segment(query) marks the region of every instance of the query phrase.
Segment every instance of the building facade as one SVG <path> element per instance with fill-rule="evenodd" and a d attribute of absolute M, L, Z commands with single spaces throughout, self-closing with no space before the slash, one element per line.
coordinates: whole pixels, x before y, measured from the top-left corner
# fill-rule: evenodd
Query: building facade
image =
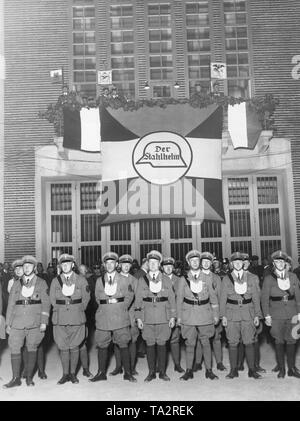
<path fill-rule="evenodd" d="M 9 0 L 4 3 L 6 77 L 4 88 L 4 136 L 0 137 L 4 158 L 2 191 L 4 208 L 0 216 L 0 226 L 5 227 L 0 237 L 0 260 L 11 260 L 25 253 L 32 253 L 45 263 L 62 251 L 72 252 L 78 261 L 91 265 L 108 249 L 142 258 L 149 249 L 156 248 L 181 260 L 191 247 L 213 251 L 218 257 L 226 257 L 236 249 L 267 258 L 274 249 L 285 249 L 297 261 L 300 244 L 300 97 L 299 82 L 291 77 L 292 59 L 299 52 L 300 38 L 300 3 L 296 0 L 271 2 L 267 0 L 195 0 L 169 1 L 79 0 L 23 1 Z M 219 82 L 218 89 L 226 95 L 249 97 L 273 94 L 280 102 L 275 111 L 276 132 L 263 130 L 254 150 L 234 149 L 224 130 L 222 165 L 225 224 L 204 221 L 201 225 L 185 225 L 184 220 L 153 220 L 100 226 L 96 207 L 101 171 L 101 155 L 61 149 L 60 139 L 55 139 L 52 125 L 36 116 L 50 103 L 55 103 L 62 90 L 61 84 L 51 84 L 49 70 L 63 68 L 64 84 L 88 98 L 100 95 L 106 85 L 98 84 L 99 71 L 112 70 L 112 87 L 130 99 L 171 98 L 187 98 L 197 91 L 209 91 L 211 87 L 210 62 L 221 62 L 227 64 L 227 79 Z"/>

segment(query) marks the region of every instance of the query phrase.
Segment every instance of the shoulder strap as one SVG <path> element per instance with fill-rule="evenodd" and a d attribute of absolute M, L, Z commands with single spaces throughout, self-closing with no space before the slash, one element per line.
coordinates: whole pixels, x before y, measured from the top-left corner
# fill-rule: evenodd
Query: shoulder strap
<path fill-rule="evenodd" d="M 146 273 L 143 277 L 149 289 L 149 280 L 147 276 L 147 275 Z"/>
<path fill-rule="evenodd" d="M 60 275 L 57 275 L 57 279 L 59 283 L 61 288 L 63 287 L 63 283 Z"/>
<path fill-rule="evenodd" d="M 229 278 L 232 284 L 234 285 L 234 280 L 230 271 L 229 273 L 228 271 L 227 275 Z"/>
<path fill-rule="evenodd" d="M 192 293 L 195 299 L 199 300 L 199 296 L 198 294 L 193 292 L 191 289 L 190 282 L 186 274 L 184 277 L 188 285 L 188 286 Z"/>
<path fill-rule="evenodd" d="M 103 288 L 105 288 L 105 281 L 104 276 L 103 274 L 101 278 L 102 280 Z"/>

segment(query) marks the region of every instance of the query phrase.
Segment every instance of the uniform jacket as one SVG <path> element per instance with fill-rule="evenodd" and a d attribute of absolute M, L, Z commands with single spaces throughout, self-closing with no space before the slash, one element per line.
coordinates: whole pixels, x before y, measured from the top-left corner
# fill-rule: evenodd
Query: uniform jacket
<path fill-rule="evenodd" d="M 198 295 L 199 300 L 204 300 L 209 299 L 208 304 L 194 305 L 184 302 L 184 298 L 193 301 L 197 301 L 187 282 L 185 277 L 180 277 L 177 295 L 177 311 L 178 317 L 183 325 L 198 326 L 212 324 L 214 323 L 214 317 L 219 318 L 218 301 L 216 293 L 208 276 L 200 272 L 199 280 L 203 282 L 203 286 L 202 290 Z M 187 275 L 188 280 L 193 280 L 193 274 L 189 271 Z"/>
<path fill-rule="evenodd" d="M 256 275 L 249 273 L 251 272 L 244 271 L 242 279 L 247 282 L 247 289 L 244 295 L 244 299 L 253 299 L 250 303 L 241 305 L 228 303 L 226 299 L 237 300 L 243 299 L 241 295 L 235 292 L 234 286 L 227 274 L 223 279 L 221 287 L 220 304 L 220 317 L 226 317 L 228 321 L 248 321 L 253 320 L 256 316 L 261 318 L 262 317 L 260 305 L 260 301 L 258 283 L 259 281 Z M 237 281 L 237 280 L 233 271 L 231 274 L 234 280 Z"/>
<path fill-rule="evenodd" d="M 129 309 L 129 313 L 131 327 L 136 325 L 136 321 L 134 316 L 135 312 L 135 297 L 138 284 L 138 279 L 133 276 L 134 275 L 128 274 L 128 276 L 123 275 L 126 280 L 127 280 L 128 284 L 128 286 L 131 285 L 131 287 L 134 293 L 134 297 L 131 303 Z"/>
<path fill-rule="evenodd" d="M 220 300 L 221 289 L 221 286 L 222 282 L 220 276 L 212 272 L 208 273 L 210 274 L 204 274 L 206 273 L 202 272 L 205 282 L 211 282 L 212 286 L 216 293 L 218 300 L 218 304 Z"/>
<path fill-rule="evenodd" d="M 6 325 L 16 329 L 33 328 L 39 327 L 42 324 L 48 324 L 50 307 L 49 290 L 46 281 L 34 275 L 29 284 L 29 286 L 34 285 L 34 290 L 31 299 L 37 301 L 41 300 L 41 304 L 15 304 L 19 300 L 25 300 L 21 293 L 22 289 L 22 280 L 15 281 L 10 292 L 6 316 Z"/>
<path fill-rule="evenodd" d="M 179 283 L 180 278 L 173 273 L 172 272 L 171 278 L 170 278 L 172 283 L 173 289 L 175 293 L 175 297 L 177 294 Z"/>
<path fill-rule="evenodd" d="M 295 299 L 286 302 L 282 301 L 274 301 L 270 300 L 270 296 L 275 297 L 279 296 L 282 297 L 288 294 L 287 292 L 282 290 L 278 287 L 277 280 L 271 274 L 266 276 L 264 280 L 261 295 L 261 300 L 262 308 L 264 316 L 270 315 L 274 319 L 291 319 L 295 314 L 300 313 L 300 297 L 299 282 L 297 276 L 289 271 L 290 286 L 291 285 L 289 290 L 291 295 L 295 295 Z"/>
<path fill-rule="evenodd" d="M 161 291 L 156 294 L 152 293 L 143 276 L 138 280 L 138 286 L 136 294 L 135 307 L 135 318 L 140 319 L 147 324 L 161 324 L 168 323 L 170 319 L 176 317 L 176 307 L 175 294 L 173 290 L 172 283 L 169 277 L 159 272 L 157 279 L 162 281 L 162 286 Z M 155 302 L 150 302 L 142 300 L 148 297 L 154 298 L 155 297 L 166 297 L 167 301 Z M 146 276 L 150 284 L 151 278 L 148 273 Z"/>
<path fill-rule="evenodd" d="M 129 308 L 133 300 L 134 294 L 133 289 L 127 278 L 116 272 L 114 278 L 114 282 L 117 282 L 117 289 L 115 294 L 110 298 L 120 298 L 124 297 L 124 301 L 112 304 L 100 304 L 100 300 L 105 300 L 110 297 L 105 293 L 102 277 L 97 278 L 95 292 L 95 296 L 98 307 L 95 318 L 96 320 L 96 328 L 102 330 L 114 330 L 129 326 L 130 325 Z M 104 281 L 107 282 L 109 277 L 105 273 L 104 277 Z"/>
<path fill-rule="evenodd" d="M 69 325 L 80 325 L 85 323 L 86 319 L 85 310 L 90 299 L 90 292 L 88 284 L 85 278 L 73 272 L 70 278 L 70 281 L 75 284 L 75 289 L 71 299 L 74 300 L 81 299 L 81 303 L 72 304 L 68 304 L 68 299 L 62 292 L 62 288 L 56 276 L 52 281 L 50 289 L 50 297 L 53 308 L 53 312 L 52 319 L 53 325 L 60 325 L 64 326 Z M 65 301 L 65 304 L 58 304 L 57 300 Z M 65 281 L 63 273 L 61 279 L 64 285 Z"/>

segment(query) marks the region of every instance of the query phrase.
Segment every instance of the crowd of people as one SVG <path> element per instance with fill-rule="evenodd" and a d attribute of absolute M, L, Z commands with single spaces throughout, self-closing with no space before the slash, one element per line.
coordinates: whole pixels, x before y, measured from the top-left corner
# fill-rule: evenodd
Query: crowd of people
<path fill-rule="evenodd" d="M 28 386 L 34 386 L 33 378 L 36 371 L 41 379 L 47 379 L 45 368 L 45 352 L 54 340 L 59 350 L 63 374 L 58 384 L 69 382 L 78 383 L 78 367 L 81 362 L 84 375 L 92 382 L 107 380 L 107 365 L 113 349 L 116 365 L 111 375 L 123 374 L 124 379 L 134 383 L 138 374 L 136 368 L 137 358 L 146 356 L 149 372 L 144 381 L 149 382 L 158 377 L 165 381 L 171 380 L 167 374 L 168 360 L 168 349 L 174 363 L 174 370 L 181 374 L 180 380 L 186 381 L 193 378 L 195 372 L 202 369 L 202 360 L 205 366 L 205 377 L 212 380 L 219 379 L 213 368 L 213 355 L 219 372 L 226 370 L 223 361 L 223 343 L 228 347 L 230 366 L 226 379 L 234 379 L 244 367 L 245 356 L 248 367 L 248 377 L 259 380 L 265 371 L 260 364 L 260 337 L 265 334 L 268 340 L 273 339 L 275 350 L 274 361 L 278 379 L 286 376 L 285 353 L 287 357 L 288 376 L 300 378 L 300 373 L 295 364 L 296 344 L 299 332 L 295 328 L 300 321 L 300 266 L 293 271 L 291 258 L 284 251 L 275 251 L 266 265 L 259 265 L 258 257 L 235 251 L 229 258 L 219 259 L 209 252 L 189 251 L 185 257 L 185 262 L 177 261 L 172 257 L 163 257 L 159 251 L 151 250 L 140 264 L 129 255 L 119 256 L 111 251 L 104 254 L 102 259 L 90 268 L 83 264 L 77 266 L 73 256 L 65 253 L 51 260 L 44 272 L 43 265 L 32 256 L 25 256 L 10 263 L 0 264 L 0 315 L 0 337 L 3 343 L 7 341 L 11 352 L 12 380 L 3 386 L 9 388 L 21 385 L 21 377 L 25 378 Z M 98 349 L 98 373 L 93 376 L 89 369 L 89 346 L 93 336 Z M 181 366 L 181 346 L 184 342 L 186 353 L 185 370 Z"/>

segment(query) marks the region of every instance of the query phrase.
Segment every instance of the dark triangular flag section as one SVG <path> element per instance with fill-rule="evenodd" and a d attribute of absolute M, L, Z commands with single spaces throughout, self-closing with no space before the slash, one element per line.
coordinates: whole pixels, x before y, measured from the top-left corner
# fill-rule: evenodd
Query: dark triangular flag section
<path fill-rule="evenodd" d="M 223 138 L 222 137 L 223 121 L 223 110 L 221 106 L 220 106 L 203 122 L 189 133 L 185 137 L 196 138 L 219 139 Z"/>
<path fill-rule="evenodd" d="M 100 112 L 101 128 L 101 139 L 103 142 L 108 141 L 125 141 L 135 139 L 140 137 L 129 130 L 116 120 L 105 108 L 101 108 Z"/>

